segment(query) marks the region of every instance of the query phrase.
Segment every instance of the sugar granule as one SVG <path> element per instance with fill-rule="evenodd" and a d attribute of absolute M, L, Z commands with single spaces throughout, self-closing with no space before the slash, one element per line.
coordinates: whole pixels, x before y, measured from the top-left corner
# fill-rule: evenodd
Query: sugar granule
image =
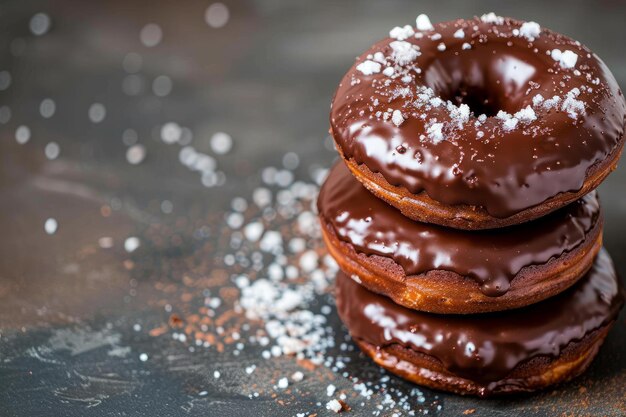
<path fill-rule="evenodd" d="M 393 124 L 399 127 L 405 120 L 403 116 L 401 111 L 397 110 L 394 110 L 393 114 L 391 119 Z"/>
<path fill-rule="evenodd" d="M 389 33 L 389 37 L 399 40 L 404 40 L 409 38 L 415 34 L 413 33 L 415 33 L 413 29 L 410 25 L 406 25 L 403 27 L 395 26 Z"/>
<path fill-rule="evenodd" d="M 378 73 L 381 71 L 381 64 L 370 60 L 367 60 L 357 65 L 356 70 L 360 72 L 365 75 L 370 75 Z"/>
<path fill-rule="evenodd" d="M 434 28 L 429 18 L 426 14 L 421 14 L 417 16 L 416 21 L 416 28 L 421 31 L 427 31 L 434 30 Z"/>
<path fill-rule="evenodd" d="M 531 21 L 529 22 L 525 22 L 520 26 L 519 31 L 519 36 L 524 37 L 530 41 L 533 41 L 540 35 L 541 29 L 540 25 L 535 22 Z"/>

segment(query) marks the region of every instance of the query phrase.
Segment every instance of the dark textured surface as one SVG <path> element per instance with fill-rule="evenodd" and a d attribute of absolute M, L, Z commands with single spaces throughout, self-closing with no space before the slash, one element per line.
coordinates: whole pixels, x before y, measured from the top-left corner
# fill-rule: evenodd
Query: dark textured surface
<path fill-rule="evenodd" d="M 606 61 L 623 88 L 626 84 L 625 32 L 623 26 L 626 4 L 617 1 L 519 2 L 505 5 L 495 1 L 365 2 L 318 2 L 314 4 L 268 1 L 227 3 L 232 17 L 224 29 L 209 29 L 203 18 L 208 2 L 146 2 L 17 1 L 0 3 L 0 70 L 8 70 L 13 78 L 9 88 L 0 92 L 0 106 L 9 105 L 13 117 L 0 127 L 0 411 L 6 416 L 250 415 L 293 416 L 298 412 L 329 413 L 315 403 L 328 401 L 326 387 L 330 380 L 339 387 L 351 387 L 344 377 L 329 372 L 324 379 L 308 377 L 294 391 L 274 398 L 269 390 L 254 400 L 248 398 L 250 384 L 274 384 L 277 377 L 300 369 L 293 359 L 285 357 L 262 364 L 259 349 L 246 350 L 237 357 L 208 348 L 189 352 L 189 346 L 166 337 L 152 337 L 146 332 L 169 320 L 163 304 L 167 302 L 175 312 L 189 307 L 188 297 L 202 299 L 200 287 L 181 289 L 180 281 L 189 265 L 197 266 L 224 253 L 219 233 L 201 241 L 193 233 L 206 225 L 217 231 L 232 197 L 249 194 L 259 182 L 259 168 L 279 164 L 286 151 L 298 152 L 302 162 L 296 176 L 308 179 L 307 166 L 329 166 L 336 155 L 324 147 L 330 100 L 336 85 L 353 58 L 397 24 L 411 23 L 417 13 L 428 13 L 434 22 L 491 11 L 534 21 L 582 41 Z M 626 317 L 623 313 L 597 359 L 585 376 L 554 390 L 523 398 L 482 401 L 423 390 L 427 400 L 416 414 L 462 415 L 466 409 L 479 416 L 626 415 Z M 197 175 L 178 163 L 177 151 L 158 140 L 160 124 L 173 120 L 193 130 L 195 147 L 208 152 L 208 139 L 215 131 L 226 131 L 234 137 L 235 149 L 218 161 L 227 178 L 225 187 L 204 188 Z M 620 168 L 601 186 L 600 193 L 606 215 L 605 243 L 622 275 L 626 274 L 626 170 Z M 134 97 L 123 93 L 123 59 L 128 51 L 142 54 L 144 91 Z M 122 131 L 133 127 L 147 150 L 146 160 L 136 167 L 126 162 Z M 359 354 L 352 353 L 346 372 L 364 379 L 379 377 L 379 370 Z M 152 49 L 138 41 L 141 28 L 152 21 L 163 27 L 163 41 Z M 29 19 L 37 12 L 49 13 L 53 24 L 48 34 L 35 38 L 28 29 Z M 149 86 L 158 75 L 169 75 L 175 87 L 166 98 L 158 98 Z M 105 104 L 108 113 L 103 123 L 92 124 L 86 114 L 94 101 Z M 48 120 L 39 115 L 39 103 L 48 96 L 56 101 L 56 114 Z M 132 235 L 142 238 L 142 247 L 129 256 L 119 242 Z M 15 129 L 24 123 L 33 132 L 29 143 L 19 146 L 14 139 Z M 61 156 L 52 162 L 45 159 L 44 147 L 50 140 L 60 143 Z M 381 392 L 347 415 L 371 415 Z M 58 219 L 60 229 L 52 236 L 44 234 L 43 224 L 49 216 Z M 269 377 L 246 375 L 241 368 L 256 363 Z M 107 235 L 117 243 L 111 250 L 100 250 L 97 241 Z M 339 341 L 346 335 L 333 312 L 329 318 Z M 410 385 L 392 377 L 391 387 L 409 393 Z M 165 198 L 173 203 L 174 212 L 165 215 L 159 207 Z M 220 369 L 223 377 L 214 380 L 213 370 Z M 147 353 L 150 359 L 142 363 L 140 353 Z M 170 284 L 176 291 L 163 295 Z M 139 322 L 142 332 L 132 329 Z"/>

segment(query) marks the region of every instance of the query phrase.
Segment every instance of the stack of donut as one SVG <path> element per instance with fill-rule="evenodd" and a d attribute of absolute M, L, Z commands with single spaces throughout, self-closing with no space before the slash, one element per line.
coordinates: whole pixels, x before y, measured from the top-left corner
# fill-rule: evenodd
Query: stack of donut
<path fill-rule="evenodd" d="M 342 160 L 332 168 L 317 201 L 325 243 L 342 270 L 336 281 L 337 310 L 357 345 L 379 365 L 415 383 L 442 390 L 482 396 L 532 391 L 573 378 L 583 372 L 594 358 L 623 305 L 624 293 L 609 255 L 602 248 L 603 216 L 595 189 L 616 166 L 624 141 L 626 102 L 612 74 L 597 56 L 579 42 L 531 23 L 489 14 L 469 20 L 462 19 L 432 25 L 427 16 L 419 15 L 414 26 L 397 27 L 357 59 L 340 83 L 331 108 L 331 133 Z"/>

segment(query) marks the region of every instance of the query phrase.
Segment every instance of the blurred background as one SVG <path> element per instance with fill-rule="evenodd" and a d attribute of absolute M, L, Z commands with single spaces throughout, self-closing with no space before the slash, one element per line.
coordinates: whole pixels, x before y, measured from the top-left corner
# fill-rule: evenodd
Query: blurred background
<path fill-rule="evenodd" d="M 349 378 L 341 372 L 309 379 L 305 390 L 275 396 L 268 387 L 255 401 L 244 388 L 251 382 L 245 374 L 215 381 L 215 363 L 236 368 L 238 359 L 207 348 L 201 355 L 169 337 L 173 311 L 189 312 L 206 302 L 202 284 L 185 282 L 186 271 L 193 270 L 199 275 L 229 274 L 227 230 L 238 229 L 238 197 L 249 202 L 259 187 L 280 191 L 296 181 L 316 185 L 336 156 L 328 137 L 328 109 L 337 84 L 356 56 L 397 25 L 413 24 L 417 14 L 427 13 L 433 22 L 490 13 L 533 21 L 584 42 L 606 62 L 623 89 L 626 84 L 626 1 L 313 1 L 117 1 L 19 1 L 0 1 L 0 363 L 0 407 L 5 415 L 237 415 L 293 415 L 303 411 L 324 415 L 327 383 L 351 385 L 351 376 L 378 371 L 354 351 Z M 536 396 L 526 401 L 484 403 L 426 391 L 416 413 L 455 414 L 477 408 L 477 415 L 495 415 L 504 408 L 519 415 L 575 413 L 625 415 L 626 349 L 623 314 L 603 353 L 584 381 L 570 385 L 555 395 Z M 626 170 L 621 166 L 600 188 L 606 221 L 605 243 L 622 275 L 626 274 Z M 276 383 L 272 368 L 292 373 L 295 361 L 286 359 L 264 365 L 255 363 L 260 351 L 250 350 L 248 365 L 268 368 L 268 386 Z M 378 392 L 357 413 L 375 413 L 385 391 Z M 332 312 L 329 327 L 341 341 L 347 336 Z M 305 236 L 307 248 L 323 256 L 318 236 Z M 410 395 L 412 387 L 394 379 L 392 392 Z M 332 304 L 332 298 L 320 294 L 310 305 Z M 160 328 L 169 336 L 158 338 L 147 330 Z M 265 229 L 278 228 L 264 213 Z M 289 221 L 279 226 L 292 230 Z"/>

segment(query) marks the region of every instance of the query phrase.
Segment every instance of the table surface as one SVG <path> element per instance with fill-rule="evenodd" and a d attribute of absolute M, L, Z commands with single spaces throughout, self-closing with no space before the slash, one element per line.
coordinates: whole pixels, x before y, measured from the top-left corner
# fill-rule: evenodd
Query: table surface
<path fill-rule="evenodd" d="M 495 12 L 535 21 L 583 41 L 604 59 L 622 86 L 626 86 L 625 30 L 626 3 L 615 1 L 527 1 L 504 5 L 494 1 L 360 2 L 227 1 L 230 18 L 224 27 L 213 28 L 204 21 L 209 1 L 92 1 L 5 1 L 0 4 L 0 72 L 0 110 L 0 379 L 0 407 L 3 416 L 102 416 L 253 415 L 257 416 L 332 415 L 325 407 L 329 383 L 345 394 L 352 415 L 425 415 L 626 415 L 626 316 L 622 314 L 596 361 L 585 375 L 553 390 L 525 397 L 479 400 L 417 388 L 381 371 L 355 349 L 336 315 L 327 284 L 333 265 L 316 267 L 317 287 L 302 306 L 326 317 L 320 331 L 324 334 L 326 364 L 286 355 L 268 360 L 262 356 L 276 341 L 249 338 L 263 333 L 263 322 L 245 319 L 236 308 L 240 296 L 232 274 L 248 274 L 251 278 L 270 275 L 267 261 L 256 271 L 244 258 L 259 249 L 253 246 L 232 249 L 234 230 L 241 219 L 230 206 L 236 196 L 251 202 L 254 191 L 277 172 L 287 183 L 290 176 L 309 184 L 336 158 L 327 139 L 329 101 L 337 83 L 356 55 L 396 25 L 409 23 L 417 13 L 428 13 L 436 21 Z M 620 168 L 599 187 L 606 217 L 605 243 L 622 275 L 626 272 L 626 169 Z M 263 212 L 251 206 L 243 214 L 244 222 L 261 217 L 266 230 L 280 230 L 284 240 L 305 236 L 306 253 L 325 254 L 316 231 L 300 232 L 307 223 L 274 204 Z M 219 172 L 202 176 L 179 161 L 181 145 L 162 141 L 162 126 L 168 122 L 182 143 L 214 158 Z M 224 156 L 213 153 L 210 140 L 216 132 L 228 132 L 234 148 Z M 308 285 L 307 266 L 293 254 L 285 262 L 302 267 L 293 282 Z M 301 371 L 305 378 L 279 389 L 278 380 Z M 18 126 L 27 126 L 31 136 L 24 145 L 15 140 Z M 49 235 L 43 226 L 50 217 L 56 220 L 57 229 Z M 296 204 L 298 212 L 308 213 L 309 195 Z M 153 22 L 163 37 L 155 47 L 144 44 L 155 38 Z M 358 395 L 361 381 L 373 390 L 369 396 Z M 266 186 L 281 200 L 283 185 Z M 101 103 L 107 114 L 98 123 L 99 109 L 94 103 Z M 128 152 L 142 162 L 129 164 Z"/>

